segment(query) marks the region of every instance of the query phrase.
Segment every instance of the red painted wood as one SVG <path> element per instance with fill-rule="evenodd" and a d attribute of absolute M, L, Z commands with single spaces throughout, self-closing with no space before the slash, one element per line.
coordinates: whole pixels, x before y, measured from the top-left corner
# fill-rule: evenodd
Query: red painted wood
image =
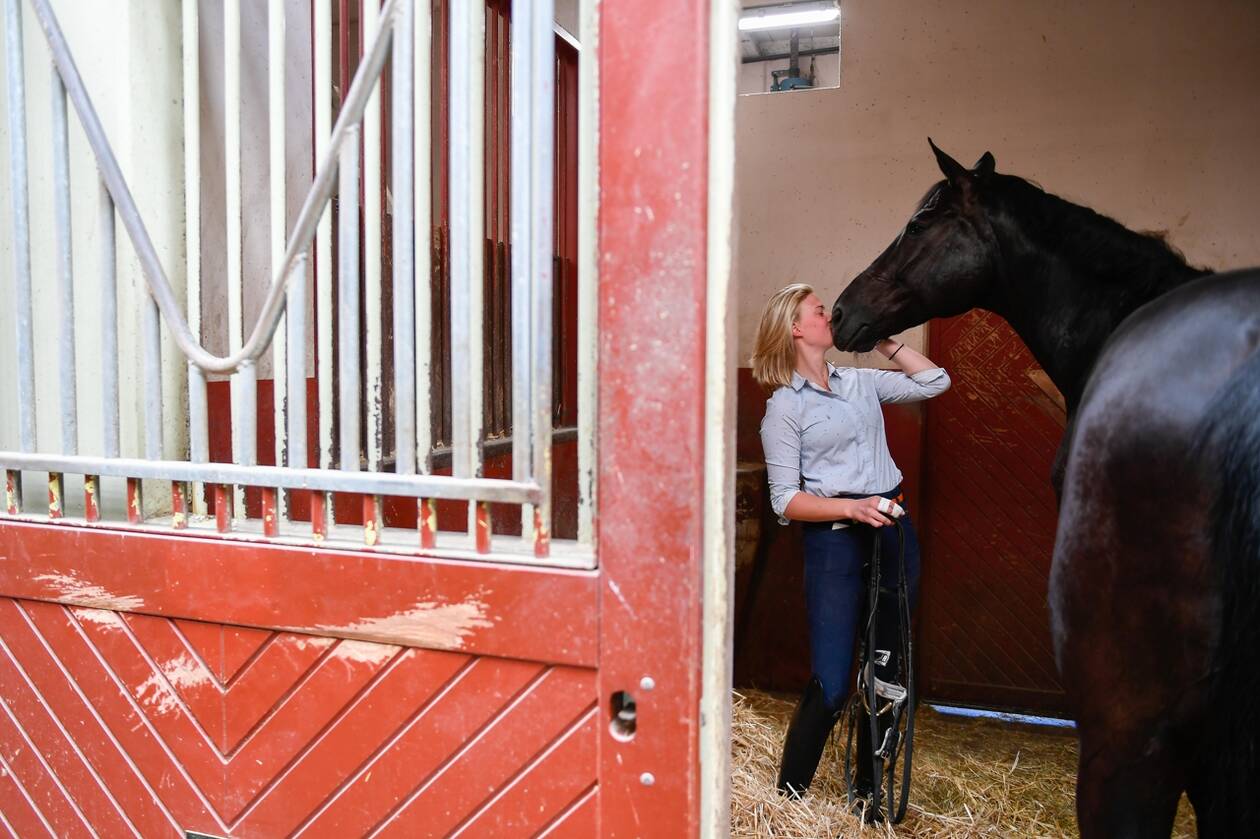
<path fill-rule="evenodd" d="M 927 404 L 924 514 L 920 528 L 924 551 L 920 639 L 924 693 L 933 699 L 1006 709 L 1047 713 L 1063 712 L 1064 701 L 1053 659 L 1046 596 L 1058 510 L 1048 480 L 1063 421 L 1045 408 L 1045 398 L 1032 376 L 1041 370 L 1010 327 L 994 315 L 977 311 L 932 325 L 929 354 L 950 371 L 954 384 L 949 392 Z"/>
<path fill-rule="evenodd" d="M 597 577 L 596 573 L 300 548 L 255 543 L 227 545 L 218 540 L 172 533 L 168 535 L 130 533 L 93 528 L 0 521 L 0 595 L 94 606 L 108 605 L 163 616 L 424 646 L 585 666 L 597 663 Z"/>
<path fill-rule="evenodd" d="M 598 831 L 601 836 L 690 836 L 698 830 L 701 567 L 703 511 L 703 421 L 706 263 L 708 4 L 693 0 L 604 0 L 600 17 L 600 297 L 616 304 L 600 306 L 600 435 L 598 551 L 601 565 L 600 774 Z M 607 730 L 611 695 L 628 690 L 638 703 L 638 731 L 630 742 L 615 740 Z M 661 388 L 663 371 L 686 372 L 687 388 Z M 668 20 L 645 41 L 642 22 Z M 645 674 L 656 682 L 652 692 L 639 688 Z M 654 776 L 652 786 L 641 783 L 644 772 Z"/>
<path fill-rule="evenodd" d="M 225 686 L 237 675 L 241 668 L 255 657 L 272 636 L 272 632 L 195 621 L 175 620 L 173 625 L 201 662 L 208 667 L 220 685 Z"/>

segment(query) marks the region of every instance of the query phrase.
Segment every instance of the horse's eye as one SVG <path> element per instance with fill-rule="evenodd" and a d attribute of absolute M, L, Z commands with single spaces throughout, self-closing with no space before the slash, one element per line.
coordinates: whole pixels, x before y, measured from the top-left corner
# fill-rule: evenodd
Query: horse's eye
<path fill-rule="evenodd" d="M 906 228 L 906 232 L 910 235 L 915 236 L 923 232 L 924 228 L 922 225 L 917 222 L 911 221 Z"/>

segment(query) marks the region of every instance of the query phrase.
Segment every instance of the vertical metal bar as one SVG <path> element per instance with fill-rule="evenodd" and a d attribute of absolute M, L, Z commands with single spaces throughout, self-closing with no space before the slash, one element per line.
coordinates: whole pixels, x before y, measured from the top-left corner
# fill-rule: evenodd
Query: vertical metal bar
<path fill-rule="evenodd" d="M 233 497 L 235 493 L 233 487 L 222 484 L 215 484 L 213 489 L 215 505 L 216 528 L 218 532 L 223 533 L 230 532 L 232 528 L 233 508 Z"/>
<path fill-rule="evenodd" d="M 182 530 L 188 528 L 188 519 L 189 485 L 181 481 L 173 481 L 171 485 L 172 497 L 172 529 Z"/>
<path fill-rule="evenodd" d="M 183 111 L 184 133 L 186 289 L 186 312 L 190 333 L 199 340 L 203 338 L 201 330 L 200 219 L 200 89 L 198 0 L 183 0 Z M 190 361 L 188 365 L 189 437 L 190 459 L 194 462 L 208 462 L 208 419 L 206 407 L 206 386 L 204 373 Z M 204 516 L 205 504 L 202 485 L 198 482 L 191 485 L 191 513 Z"/>
<path fill-rule="evenodd" d="M 488 502 L 474 501 L 469 503 L 474 509 L 473 513 L 475 520 L 475 548 L 478 553 L 487 554 L 491 552 L 491 516 Z"/>
<path fill-rule="evenodd" d="M 523 6 L 512 18 L 511 55 L 511 98 L 512 104 L 510 139 L 511 165 L 510 201 L 512 356 L 512 450 L 513 480 L 527 481 L 533 464 L 532 401 L 534 365 L 531 350 L 531 251 L 533 220 L 530 131 L 532 111 L 529 106 L 533 84 L 532 39 L 530 35 L 531 17 Z M 522 535 L 531 535 L 534 524 L 532 505 L 522 505 Z"/>
<path fill-rule="evenodd" d="M 415 290 L 414 258 L 415 228 L 413 221 L 414 198 L 413 163 L 413 32 L 411 19 L 413 0 L 401 4 L 394 24 L 391 99 L 393 241 L 392 250 L 393 274 L 393 339 L 396 473 L 413 475 L 416 470 Z"/>
<path fill-rule="evenodd" d="M 598 259 L 596 222 L 599 210 L 598 171 L 598 3 L 594 0 L 579 0 L 580 43 L 578 81 L 578 310 L 577 323 L 578 501 L 578 541 L 586 546 L 594 544 L 595 512 L 597 497 L 597 389 L 596 370 L 598 351 Z"/>
<path fill-rule="evenodd" d="M 52 149 L 56 261 L 59 303 L 59 370 L 62 453 L 68 455 L 78 454 L 74 305 L 69 148 L 65 87 L 55 66 L 50 67 L 51 83 Z"/>
<path fill-rule="evenodd" d="M 269 148 L 271 276 L 275 277 L 279 274 L 286 246 L 287 216 L 285 142 L 285 43 L 286 25 L 284 0 L 268 0 L 268 77 Z M 273 412 L 275 443 L 275 464 L 282 467 L 288 462 L 287 420 L 289 405 L 287 353 L 288 349 L 287 311 L 279 323 L 273 338 Z M 286 512 L 286 495 L 280 493 L 278 514 L 283 517 Z"/>
<path fill-rule="evenodd" d="M 252 466 L 257 464 L 257 367 L 253 361 L 247 360 L 240 365 L 233 377 L 235 384 L 236 408 L 233 423 L 233 442 L 237 444 L 238 458 L 237 463 L 241 465 Z M 244 511 L 238 511 L 242 516 Z"/>
<path fill-rule="evenodd" d="M 146 292 L 142 301 L 142 329 L 144 345 L 144 368 L 145 456 L 151 460 L 162 460 L 163 446 L 161 392 L 161 360 L 160 315 L 156 301 Z"/>
<path fill-rule="evenodd" d="M 22 510 L 22 476 L 20 470 L 8 469 L 5 473 L 5 510 L 10 515 L 19 515 Z"/>
<path fill-rule="evenodd" d="M 483 242 L 484 210 L 482 206 L 484 97 L 484 4 L 462 3 L 453 5 L 450 11 L 450 169 L 452 400 L 453 474 L 458 477 L 478 477 L 481 465 L 480 447 L 483 423 L 482 302 L 484 247 Z M 475 504 L 469 504 L 469 532 L 476 532 Z"/>
<path fill-rule="evenodd" d="M 415 442 L 418 472 L 428 473 L 432 446 L 431 351 L 432 332 L 431 301 L 432 182 L 431 175 L 431 113 L 432 11 L 430 3 L 422 0 L 413 6 L 414 39 L 413 62 L 415 75 L 413 88 L 414 148 L 414 230 L 418 232 L 414 242 L 415 309 L 414 336 L 416 397 Z"/>
<path fill-rule="evenodd" d="M 549 552 L 551 515 L 552 429 L 552 351 L 554 210 L 553 206 L 555 82 L 553 0 L 535 0 L 529 6 L 532 73 L 532 87 L 529 97 L 532 151 L 529 176 L 532 183 L 531 216 L 533 223 L 530 240 L 531 316 L 532 363 L 534 368 L 531 397 L 533 401 L 532 477 L 543 489 L 542 497 L 534 512 L 533 535 L 536 556 L 546 556 Z"/>
<path fill-rule="evenodd" d="M 128 522 L 132 524 L 142 524 L 144 519 L 143 510 L 143 495 L 142 480 L 129 477 L 126 481 L 126 501 Z"/>
<path fill-rule="evenodd" d="M 59 519 L 64 517 L 64 477 L 62 473 L 48 473 L 48 518 L 53 519 Z"/>
<path fill-rule="evenodd" d="M 420 547 L 426 549 L 436 548 L 437 523 L 436 506 L 432 499 L 423 498 L 418 500 L 418 520 L 420 535 Z"/>
<path fill-rule="evenodd" d="M 383 498 L 379 495 L 365 494 L 363 498 L 364 544 L 369 547 L 374 547 L 379 544 L 382 530 L 384 526 L 383 515 Z"/>
<path fill-rule="evenodd" d="M 367 465 L 369 471 L 379 471 L 383 453 L 382 302 L 382 252 L 381 229 L 382 204 L 381 137 L 381 99 L 379 83 L 374 86 L 363 116 L 363 219 L 365 339 L 366 357 L 364 366 L 367 428 Z M 379 28 L 380 0 L 367 0 L 362 6 L 362 43 L 369 43 Z"/>
<path fill-rule="evenodd" d="M 241 182 L 241 99 L 240 72 L 241 50 L 240 25 L 240 0 L 224 0 L 224 122 L 225 128 L 224 153 L 226 226 L 225 231 L 227 258 L 226 268 L 228 291 L 228 350 L 234 354 L 243 344 L 242 213 Z M 239 386 L 239 376 L 232 376 L 233 413 L 238 416 L 233 423 L 233 461 L 239 464 L 245 462 L 240 445 L 238 408 L 243 399 Z M 232 508 L 235 515 L 244 515 L 245 507 L 243 489 L 235 486 Z"/>
<path fill-rule="evenodd" d="M 100 521 L 100 477 L 93 475 L 84 475 L 84 508 L 85 522 L 94 523 Z"/>
<path fill-rule="evenodd" d="M 271 487 L 261 487 L 261 510 L 264 535 L 270 538 L 280 536 L 280 512 L 279 507 L 281 494 L 277 488 Z"/>
<path fill-rule="evenodd" d="M 324 541 L 327 537 L 332 515 L 332 494 L 321 491 L 313 491 L 310 495 L 310 506 L 313 540 L 318 543 Z"/>
<path fill-rule="evenodd" d="M 339 188 L 338 357 L 340 443 L 339 448 L 340 469 L 347 471 L 358 471 L 360 467 L 360 436 L 359 302 L 358 269 L 359 239 L 358 218 L 360 129 L 356 127 L 348 131 L 340 153 Z"/>
<path fill-rule="evenodd" d="M 101 366 L 103 409 L 103 452 L 106 457 L 117 458 L 120 452 L 117 292 L 116 257 L 116 238 L 114 205 L 103 179 L 99 183 L 99 223 L 101 287 L 100 302 L 102 322 Z"/>
<path fill-rule="evenodd" d="M 307 419 L 305 358 L 307 301 L 307 258 L 303 254 L 293 264 L 287 292 L 287 310 L 288 346 L 291 350 L 287 356 L 288 400 L 287 418 L 288 426 L 287 466 L 304 469 L 308 466 L 307 443 Z"/>
<path fill-rule="evenodd" d="M 19 0 L 5 0 L 5 50 L 7 57 L 7 104 L 9 117 L 10 187 L 13 214 L 15 287 L 16 353 L 18 380 L 19 445 L 23 452 L 33 452 L 36 447 L 30 242 L 24 72 L 21 8 Z M 20 473 L 16 480 L 17 492 L 20 497 Z"/>
<path fill-rule="evenodd" d="M 333 327 L 333 273 L 331 244 L 332 228 L 332 205 L 330 201 L 322 212 L 318 225 L 315 242 L 316 305 L 318 406 L 319 466 L 325 469 L 333 468 L 333 362 L 334 358 Z M 327 153 L 331 131 L 332 56 L 332 0 L 314 0 L 314 139 L 316 160 L 323 160 Z"/>

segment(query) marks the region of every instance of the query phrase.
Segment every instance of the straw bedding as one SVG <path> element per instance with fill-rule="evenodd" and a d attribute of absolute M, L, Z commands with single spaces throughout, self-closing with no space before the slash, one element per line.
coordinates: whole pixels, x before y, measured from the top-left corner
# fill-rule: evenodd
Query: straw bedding
<path fill-rule="evenodd" d="M 732 837 L 835 837 L 839 836 L 958 837 L 1076 837 L 1073 796 L 1077 747 L 1072 731 L 942 715 L 922 704 L 917 715 L 910 808 L 904 821 L 899 826 L 862 826 L 856 817 L 846 812 L 840 748 L 828 748 L 809 796 L 796 802 L 779 795 L 773 786 L 783 737 L 795 698 L 749 690 L 734 693 L 732 713 Z M 1193 814 L 1183 797 L 1173 837 L 1195 837 Z"/>

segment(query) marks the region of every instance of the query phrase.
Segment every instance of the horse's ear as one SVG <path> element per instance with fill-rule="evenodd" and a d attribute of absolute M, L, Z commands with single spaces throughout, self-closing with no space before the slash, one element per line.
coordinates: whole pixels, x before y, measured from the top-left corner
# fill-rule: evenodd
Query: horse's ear
<path fill-rule="evenodd" d="M 947 154 L 937 147 L 929 136 L 928 141 L 934 153 L 939 166 L 942 172 L 951 183 L 958 183 L 967 175 L 968 170 Z"/>
<path fill-rule="evenodd" d="M 991 152 L 986 151 L 977 162 L 973 168 L 974 174 L 979 178 L 983 179 L 993 174 L 995 167 L 995 160 Z"/>

